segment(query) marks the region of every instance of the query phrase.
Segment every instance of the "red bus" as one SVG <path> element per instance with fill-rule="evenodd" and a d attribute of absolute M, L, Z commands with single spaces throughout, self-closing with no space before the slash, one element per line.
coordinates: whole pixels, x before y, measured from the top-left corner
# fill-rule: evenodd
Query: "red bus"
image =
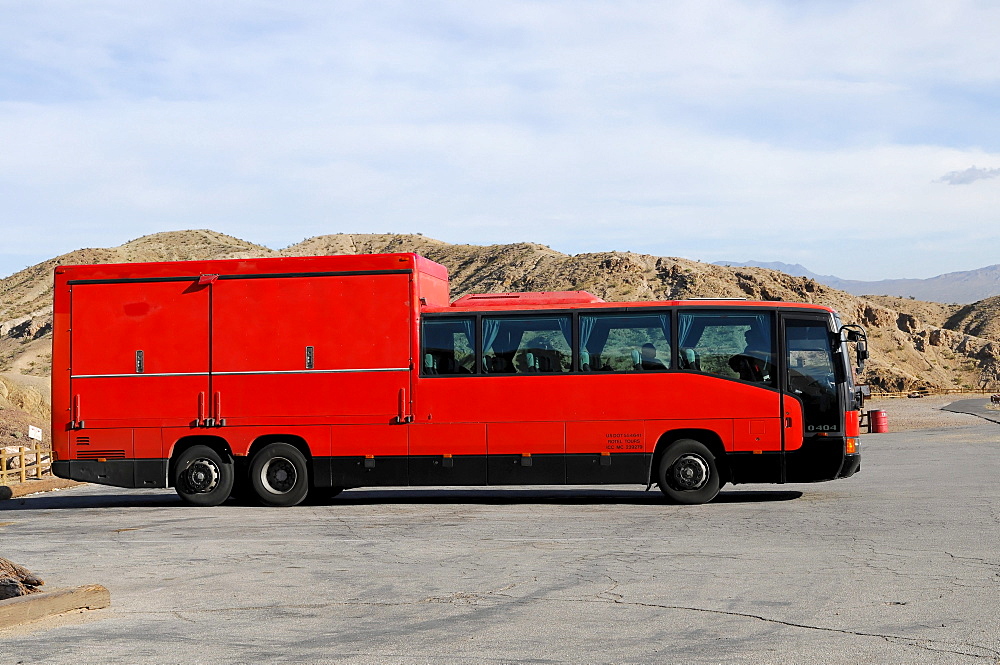
<path fill-rule="evenodd" d="M 716 300 L 610 303 L 585 292 L 477 294 L 450 301 L 447 269 L 414 253 L 71 266 L 56 267 L 52 390 L 54 473 L 61 477 L 122 487 L 172 487 L 191 505 L 220 505 L 235 491 L 269 505 L 298 505 L 308 494 L 333 495 L 345 488 L 380 486 L 444 486 L 656 484 L 670 500 L 683 503 L 710 502 L 724 484 L 826 481 L 858 472 L 860 391 L 854 386 L 849 344 L 855 344 L 859 364 L 866 356 L 864 332 L 841 324 L 833 309 L 809 304 Z"/>

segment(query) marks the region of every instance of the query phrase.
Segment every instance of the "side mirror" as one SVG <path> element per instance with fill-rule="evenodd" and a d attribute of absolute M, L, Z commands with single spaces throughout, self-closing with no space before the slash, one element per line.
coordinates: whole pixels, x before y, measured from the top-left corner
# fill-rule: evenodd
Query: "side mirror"
<path fill-rule="evenodd" d="M 867 340 L 867 336 L 864 328 L 856 324 L 848 324 L 841 327 L 840 331 L 840 339 L 845 342 L 856 344 L 856 354 L 857 366 L 856 371 L 859 375 L 864 369 L 865 363 L 869 356 Z"/>
<path fill-rule="evenodd" d="M 869 357 L 869 353 L 867 345 L 867 339 L 863 340 L 859 340 L 856 347 L 857 367 L 857 371 L 859 374 L 864 370 L 865 362 Z"/>
<path fill-rule="evenodd" d="M 870 386 L 866 385 L 860 385 L 856 387 L 855 394 L 856 405 L 858 410 L 863 410 L 866 399 L 870 398 L 871 394 Z"/>

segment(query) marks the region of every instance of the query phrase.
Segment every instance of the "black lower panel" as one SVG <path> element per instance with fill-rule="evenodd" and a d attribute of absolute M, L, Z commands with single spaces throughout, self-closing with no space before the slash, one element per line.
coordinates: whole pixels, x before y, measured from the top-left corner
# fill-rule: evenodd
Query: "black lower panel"
<path fill-rule="evenodd" d="M 643 484 L 647 482 L 652 455 L 644 453 L 618 453 L 611 455 L 589 454 L 566 455 L 566 480 L 568 484 Z"/>
<path fill-rule="evenodd" d="M 439 456 L 416 456 L 408 458 L 409 485 L 414 486 L 446 486 L 455 485 L 482 486 L 488 484 L 487 473 L 487 457 L 483 455 L 467 455 L 451 457 Z"/>
<path fill-rule="evenodd" d="M 730 480 L 733 484 L 750 483 L 781 483 L 781 457 L 782 453 L 778 452 L 757 454 L 740 452 L 741 453 L 727 453 L 726 458 L 730 473 Z"/>
<path fill-rule="evenodd" d="M 565 456 L 560 454 L 527 456 L 517 455 L 490 455 L 487 459 L 487 476 L 489 485 L 539 485 L 566 484 L 566 465 Z"/>
<path fill-rule="evenodd" d="M 163 488 L 167 486 L 168 459 L 143 459 L 141 460 L 111 460 L 107 461 L 71 460 L 53 462 L 52 467 L 53 473 L 58 477 L 98 484 L 129 488 L 138 487 Z"/>
<path fill-rule="evenodd" d="M 597 454 L 563 455 L 559 454 L 521 455 L 485 455 L 390 457 L 321 457 L 312 459 L 313 483 L 319 487 L 409 486 L 453 486 L 598 484 L 646 484 L 652 455 L 639 453 L 604 456 Z"/>
<path fill-rule="evenodd" d="M 316 485 L 321 486 L 344 487 L 387 486 L 405 486 L 409 484 L 408 473 L 408 461 L 406 456 L 385 456 L 372 458 L 358 457 L 340 457 L 328 458 L 330 466 L 330 485 Z"/>
<path fill-rule="evenodd" d="M 860 467 L 860 455 L 845 455 L 845 440 L 841 437 L 815 437 L 805 441 L 800 449 L 783 453 L 767 453 L 755 455 L 748 453 L 728 453 L 727 460 L 731 471 L 733 483 L 782 483 L 781 470 L 781 458 L 783 454 L 785 467 L 784 482 L 794 483 L 827 481 L 852 476 Z"/>
<path fill-rule="evenodd" d="M 815 437 L 805 441 L 800 450 L 786 452 L 786 482 L 813 482 L 833 480 L 841 476 L 845 461 L 845 441 L 843 437 Z M 860 465 L 860 458 L 856 455 L 851 455 L 856 461 Z"/>
<path fill-rule="evenodd" d="M 332 467 L 333 458 L 327 457 L 315 457 L 310 462 L 310 477 L 312 485 L 316 487 L 332 487 L 332 476 L 333 472 Z M 247 458 L 237 458 L 237 479 L 241 477 L 239 473 L 240 465 L 240 459 L 244 460 L 243 467 L 248 468 Z"/>

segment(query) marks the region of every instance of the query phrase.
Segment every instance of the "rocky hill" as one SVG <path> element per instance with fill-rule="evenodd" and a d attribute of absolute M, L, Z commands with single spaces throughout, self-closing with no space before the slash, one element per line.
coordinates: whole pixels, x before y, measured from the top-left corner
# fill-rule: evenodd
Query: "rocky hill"
<path fill-rule="evenodd" d="M 810 278 L 793 276 L 766 268 L 713 265 L 685 259 L 621 252 L 602 252 L 570 256 L 532 242 L 489 246 L 453 245 L 419 235 L 339 234 L 315 237 L 278 251 L 215 232 L 202 230 L 153 234 L 109 249 L 81 249 L 28 268 L 0 281 L 0 370 L 10 379 L 47 376 L 50 370 L 52 269 L 59 264 L 313 255 L 415 251 L 448 267 L 452 277 L 452 298 L 471 292 L 587 290 L 612 302 L 697 297 L 728 297 L 820 303 L 837 308 L 845 322 L 860 323 L 870 331 L 872 357 L 864 379 L 876 389 L 903 390 L 986 386 L 996 390 L 1000 376 L 1000 297 L 965 306 L 945 305 L 892 297 L 859 297 L 826 286 Z"/>

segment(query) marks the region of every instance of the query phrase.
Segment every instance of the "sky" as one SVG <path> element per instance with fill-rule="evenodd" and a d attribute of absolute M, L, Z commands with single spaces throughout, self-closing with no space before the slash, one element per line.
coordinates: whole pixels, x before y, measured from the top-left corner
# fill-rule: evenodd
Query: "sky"
<path fill-rule="evenodd" d="M 710 261 L 780 261 L 849 279 L 921 278 L 1000 263 L 1000 39 L 1000 3 L 986 2 L 752 0 L 405 2 L 363 1 L 15 0 L 5 3 L 0 36 L 0 277 L 80 247 L 110 247 L 153 232 L 206 228 L 278 249 L 317 235 L 336 233 L 419 233 L 453 243 L 486 244 L 533 241 L 569 254 L 621 250 Z"/>

